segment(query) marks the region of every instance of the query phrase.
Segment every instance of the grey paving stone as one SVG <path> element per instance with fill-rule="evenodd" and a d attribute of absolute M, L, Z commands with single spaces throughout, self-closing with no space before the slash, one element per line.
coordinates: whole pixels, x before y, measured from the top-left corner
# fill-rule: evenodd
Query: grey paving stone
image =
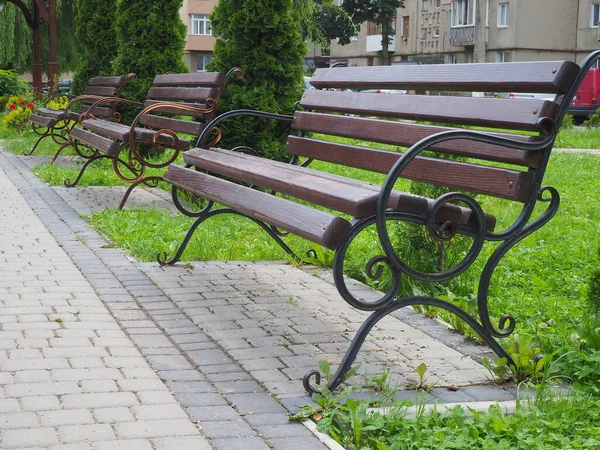
<path fill-rule="evenodd" d="M 199 406 L 195 407 L 189 407 L 185 409 L 195 420 L 200 422 L 234 420 L 238 419 L 240 416 L 234 408 L 230 406 Z"/>
<path fill-rule="evenodd" d="M 183 437 L 171 437 L 152 439 L 152 442 L 156 450 L 211 450 L 212 448 L 204 438 L 200 436 L 185 436 Z"/>
<path fill-rule="evenodd" d="M 19 400 L 24 411 L 30 411 L 34 412 L 39 411 L 44 411 L 57 410 L 61 408 L 58 396 L 39 396 L 37 397 L 25 397 Z"/>
<path fill-rule="evenodd" d="M 230 403 L 239 411 L 243 414 L 277 413 L 279 412 L 284 413 L 285 409 L 267 393 L 246 393 L 244 394 L 230 394 L 225 396 Z"/>
<path fill-rule="evenodd" d="M 78 424 L 80 425 L 74 425 L 62 426 L 58 428 L 58 433 L 62 442 L 66 443 L 86 441 L 107 441 L 114 440 L 115 436 L 110 425 L 106 424 L 100 424 L 84 425 Z"/>
<path fill-rule="evenodd" d="M 322 443 L 314 436 L 301 438 L 293 437 L 274 439 L 269 440 L 270 444 L 272 445 L 275 450 L 308 450 L 312 449 L 317 450 L 327 450 L 329 447 Z"/>
<path fill-rule="evenodd" d="M 225 421 L 214 421 L 200 422 L 200 425 L 203 431 L 209 439 L 215 439 L 236 437 L 236 438 L 248 436 L 255 436 L 256 434 L 246 422 L 242 420 L 229 420 Z"/>
<path fill-rule="evenodd" d="M 128 440 L 110 441 L 94 442 L 93 445 L 95 450 L 153 450 L 152 444 L 149 440 L 143 439 L 126 439 Z"/>
<path fill-rule="evenodd" d="M 76 409 L 72 410 L 45 411 L 37 413 L 37 416 L 39 421 L 42 426 L 59 426 L 66 425 L 89 424 L 95 423 L 90 411 L 86 409 Z"/>
<path fill-rule="evenodd" d="M 243 438 L 231 438 L 217 439 L 210 441 L 216 450 L 269 450 L 269 446 L 260 438 L 245 437 Z"/>
<path fill-rule="evenodd" d="M 24 429 L 4 430 L 0 431 L 1 442 L 4 449 L 10 449 L 41 446 L 44 447 L 58 444 L 58 439 L 54 428 L 46 427 L 38 427 L 33 429 Z"/>
<path fill-rule="evenodd" d="M 37 426 L 38 424 L 35 414 L 26 412 L 20 413 L 4 414 L 0 415 L 0 429 L 23 428 L 32 428 Z"/>
<path fill-rule="evenodd" d="M 129 422 L 133 422 L 135 419 L 132 413 L 129 408 L 123 407 L 115 407 L 111 408 L 97 408 L 92 410 L 94 416 L 97 422 L 104 423 Z"/>
<path fill-rule="evenodd" d="M 155 420 L 153 421 L 143 421 L 124 423 L 117 423 L 113 425 L 116 433 L 121 438 L 127 439 L 142 438 L 151 438 L 173 436 L 198 435 L 199 433 L 196 427 L 188 420 Z"/>

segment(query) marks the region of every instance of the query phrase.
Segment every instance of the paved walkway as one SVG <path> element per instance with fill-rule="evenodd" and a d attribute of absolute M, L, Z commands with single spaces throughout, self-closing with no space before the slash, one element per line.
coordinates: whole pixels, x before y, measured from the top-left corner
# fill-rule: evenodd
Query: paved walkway
<path fill-rule="evenodd" d="M 29 172 L 26 159 L 0 152 L 0 218 L 2 225 L 0 248 L 0 448 L 57 449 L 65 450 L 160 449 L 268 449 L 315 450 L 327 448 L 302 425 L 288 422 L 287 415 L 311 399 L 303 392 L 300 378 L 323 358 L 336 365 L 366 313 L 351 310 L 338 296 L 327 271 L 302 270 L 279 262 L 266 263 L 214 262 L 163 268 L 154 263 L 137 263 L 110 246 L 80 217 L 93 209 L 116 205 L 114 190 L 105 188 L 51 189 Z M 514 391 L 489 385 L 487 372 L 471 356 L 487 351 L 410 310 L 382 321 L 360 352 L 361 373 L 375 375 L 391 367 L 399 398 L 414 397 L 415 367 L 424 361 L 428 367 L 426 382 L 438 386 L 419 397 L 429 402 L 441 402 L 514 399 Z M 141 190 L 132 201 L 168 205 L 164 198 Z M 366 286 L 354 284 L 365 295 L 374 295 Z M 362 383 L 365 377 L 356 375 L 351 382 Z"/>

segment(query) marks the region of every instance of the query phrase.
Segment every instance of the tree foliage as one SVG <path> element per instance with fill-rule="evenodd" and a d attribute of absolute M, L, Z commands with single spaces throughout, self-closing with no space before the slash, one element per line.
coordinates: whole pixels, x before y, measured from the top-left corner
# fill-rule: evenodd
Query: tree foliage
<path fill-rule="evenodd" d="M 33 62 L 33 31 L 28 25 L 21 10 L 12 3 L 5 3 L 4 8 L 0 13 L 0 28 L 1 32 L 0 43 L 0 68 L 11 69 L 19 73 L 31 72 Z M 68 72 L 74 70 L 76 65 L 76 55 L 77 45 L 74 34 L 75 0 L 57 0 L 57 12 L 58 60 L 61 72 Z M 41 20 L 41 34 L 42 40 L 41 44 L 43 68 L 46 72 L 49 52 L 48 33 L 48 24 Z M 33 0 L 23 0 L 31 12 L 33 8 Z"/>
<path fill-rule="evenodd" d="M 117 47 L 115 25 L 116 0 L 77 0 L 77 11 L 75 21 L 75 34 L 78 44 L 78 65 L 74 75 L 73 90 L 76 94 L 83 92 L 90 77 L 112 74 L 112 61 L 116 53 Z"/>
<path fill-rule="evenodd" d="M 213 32 L 217 39 L 210 70 L 225 71 L 237 66 L 244 70 L 244 79 L 231 83 L 226 89 L 218 107 L 222 111 L 247 108 L 290 115 L 294 109 L 294 103 L 300 99 L 302 92 L 303 60 L 306 49 L 300 34 L 300 14 L 292 5 L 292 0 L 220 0 L 211 16 Z M 289 125 L 265 119 L 244 118 L 223 127 L 223 143 L 230 148 L 239 145 L 250 146 L 265 156 L 280 159 L 285 157 L 284 142 Z"/>
<path fill-rule="evenodd" d="M 129 82 L 123 92 L 124 97 L 132 100 L 143 101 L 156 75 L 168 73 L 184 73 L 188 71 L 183 59 L 183 53 L 185 45 L 186 27 L 181 20 L 179 12 L 182 6 L 183 0 L 164 0 L 158 1 L 136 0 L 118 0 L 116 25 L 118 46 L 118 54 L 114 62 L 113 71 L 117 74 L 126 74 L 132 72 L 137 75 L 137 79 Z M 126 121 L 132 119 L 133 111 L 124 111 Z"/>
<path fill-rule="evenodd" d="M 390 64 L 389 47 L 392 39 L 395 34 L 395 30 L 392 25 L 398 8 L 404 8 L 404 0 L 345 0 L 342 7 L 349 13 L 355 23 L 360 26 L 361 23 L 368 22 L 375 23 L 382 26 L 382 56 L 383 64 L 386 65 Z"/>

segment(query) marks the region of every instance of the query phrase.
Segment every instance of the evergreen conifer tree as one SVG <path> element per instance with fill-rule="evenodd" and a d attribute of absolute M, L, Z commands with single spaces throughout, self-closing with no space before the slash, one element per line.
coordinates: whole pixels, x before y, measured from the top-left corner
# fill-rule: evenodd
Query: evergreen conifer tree
<path fill-rule="evenodd" d="M 182 22 L 179 13 L 182 6 L 183 0 L 163 0 L 159 1 L 137 0 L 117 0 L 117 18 L 116 22 L 118 51 L 117 56 L 113 64 L 113 72 L 117 74 L 126 74 L 132 72 L 137 75 L 137 79 L 128 82 L 121 96 L 132 100 L 143 101 L 156 75 L 168 73 L 184 73 L 188 71 L 183 59 L 183 53 L 185 45 L 186 27 Z M 124 120 L 127 124 L 133 117 L 134 112 L 124 110 Z"/>
<path fill-rule="evenodd" d="M 115 57 L 117 48 L 115 29 L 115 22 L 116 0 L 77 0 L 77 9 L 75 23 L 75 33 L 77 40 L 79 61 L 73 82 L 73 93 L 78 94 L 84 91 L 89 79 L 95 76 L 112 74 L 112 61 Z"/>
<path fill-rule="evenodd" d="M 227 86 L 219 103 L 219 111 L 247 108 L 284 114 L 291 114 L 302 93 L 303 60 L 306 49 L 300 34 L 300 19 L 297 10 L 292 7 L 292 0 L 220 0 L 211 16 L 213 33 L 217 39 L 214 50 L 214 56 L 209 68 L 216 71 L 226 71 L 233 67 L 240 67 L 244 72 L 244 78 Z M 266 157 L 285 159 L 284 139 L 287 134 L 289 124 L 263 119 L 245 118 L 223 123 L 223 145 L 229 148 L 239 145 L 250 146 Z"/>

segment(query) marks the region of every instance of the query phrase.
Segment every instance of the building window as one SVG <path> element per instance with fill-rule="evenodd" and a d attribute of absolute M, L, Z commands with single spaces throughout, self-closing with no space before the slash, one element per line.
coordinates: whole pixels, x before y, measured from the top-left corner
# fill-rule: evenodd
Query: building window
<path fill-rule="evenodd" d="M 497 63 L 501 63 L 506 62 L 509 60 L 507 52 L 496 52 L 495 57 L 495 62 Z"/>
<path fill-rule="evenodd" d="M 427 30 L 428 32 L 427 28 L 422 28 L 421 31 L 421 39 L 425 40 L 426 38 L 427 40 Z"/>
<path fill-rule="evenodd" d="M 452 0 L 451 17 L 451 27 L 474 26 L 475 10 L 476 0 Z"/>
<path fill-rule="evenodd" d="M 595 3 L 591 5 L 591 15 L 590 26 L 594 28 L 598 28 L 600 21 L 600 3 Z"/>
<path fill-rule="evenodd" d="M 508 3 L 500 3 L 498 9 L 498 16 L 497 25 L 499 28 L 504 27 L 508 27 Z"/>
<path fill-rule="evenodd" d="M 450 64 L 456 64 L 457 62 L 457 55 L 455 54 L 451 54 L 447 55 L 447 63 Z"/>
<path fill-rule="evenodd" d="M 422 9 L 425 10 L 429 10 L 429 0 L 423 0 L 423 4 Z"/>
<path fill-rule="evenodd" d="M 441 8 L 441 0 L 434 0 L 434 7 L 437 8 Z"/>
<path fill-rule="evenodd" d="M 190 14 L 190 35 L 212 35 L 211 23 L 207 15 Z"/>
<path fill-rule="evenodd" d="M 406 38 L 408 38 L 409 34 L 409 16 L 403 16 L 402 19 L 401 37 Z"/>
<path fill-rule="evenodd" d="M 199 72 L 206 72 L 208 63 L 212 60 L 212 55 L 197 55 L 196 62 L 196 71 Z"/>
<path fill-rule="evenodd" d="M 439 37 L 440 35 L 440 28 L 438 27 L 434 27 L 433 30 L 433 37 Z"/>

